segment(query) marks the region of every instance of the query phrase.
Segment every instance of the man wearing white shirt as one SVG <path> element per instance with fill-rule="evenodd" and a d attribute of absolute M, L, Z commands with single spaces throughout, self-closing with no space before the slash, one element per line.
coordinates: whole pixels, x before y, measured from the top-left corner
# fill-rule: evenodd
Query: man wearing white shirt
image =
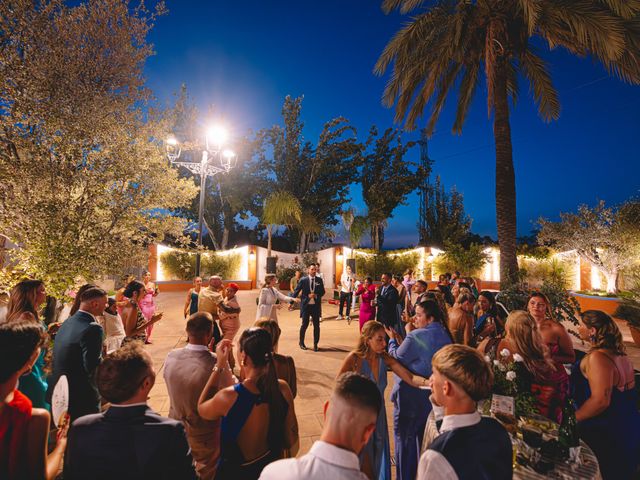
<path fill-rule="evenodd" d="M 354 287 L 354 279 L 351 268 L 348 264 L 341 276 L 341 287 L 339 301 L 339 307 L 338 320 L 343 319 L 343 308 L 346 303 L 346 318 L 349 323 L 351 322 L 350 312 Z"/>
<path fill-rule="evenodd" d="M 360 471 L 360 464 L 358 455 L 367 443 L 376 426 L 377 416 L 382 404 L 382 399 L 375 383 L 362 375 L 352 372 L 348 372 L 338 377 L 332 396 L 324 406 L 325 421 L 320 440 L 315 442 L 308 453 L 300 458 L 280 460 L 269 465 L 261 472 L 260 480 L 292 480 L 296 479 L 313 480 L 365 480 L 369 477 Z"/>
<path fill-rule="evenodd" d="M 453 343 L 442 348 L 433 356 L 431 381 L 432 401 L 439 433 L 421 456 L 418 468 L 418 480 L 436 480 L 475 479 L 482 478 L 499 480 L 512 478 L 512 447 L 508 434 L 502 425 L 494 419 L 481 416 L 477 410 L 477 402 L 489 396 L 493 382 L 493 373 L 481 354 L 468 346 Z"/>

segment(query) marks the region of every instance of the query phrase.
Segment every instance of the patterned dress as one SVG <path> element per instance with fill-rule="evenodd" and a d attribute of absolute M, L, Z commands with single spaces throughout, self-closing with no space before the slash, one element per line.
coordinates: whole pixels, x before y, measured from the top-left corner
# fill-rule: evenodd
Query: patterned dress
<path fill-rule="evenodd" d="M 124 345 L 132 341 L 140 341 L 145 343 L 147 339 L 147 335 L 145 330 L 143 330 L 138 333 L 134 333 L 132 336 L 128 336 L 123 340 L 122 345 Z M 139 306 L 135 304 L 133 304 L 136 308 L 136 321 L 135 328 L 136 330 L 146 323 L 146 320 Z"/>

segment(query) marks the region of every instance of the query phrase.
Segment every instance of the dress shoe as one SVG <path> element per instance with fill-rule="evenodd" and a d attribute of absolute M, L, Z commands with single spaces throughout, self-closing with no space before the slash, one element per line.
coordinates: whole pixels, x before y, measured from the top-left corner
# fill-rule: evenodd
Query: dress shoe
<path fill-rule="evenodd" d="M 308 350 L 308 348 L 302 343 L 300 343 L 299 346 L 302 350 Z"/>
<path fill-rule="evenodd" d="M 318 352 L 319 350 L 317 345 L 313 345 L 315 346 L 313 348 L 314 352 Z"/>

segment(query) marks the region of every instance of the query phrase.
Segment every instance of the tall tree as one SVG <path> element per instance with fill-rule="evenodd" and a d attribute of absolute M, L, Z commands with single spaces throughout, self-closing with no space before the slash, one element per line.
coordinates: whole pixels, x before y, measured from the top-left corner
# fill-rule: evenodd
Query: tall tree
<path fill-rule="evenodd" d="M 640 201 L 629 201 L 616 208 L 606 207 L 603 200 L 593 208 L 583 205 L 579 207 L 577 213 L 560 213 L 561 222 L 552 222 L 542 218 L 539 220 L 540 230 L 538 237 L 539 242 L 551 245 L 560 250 L 576 250 L 580 257 L 604 273 L 607 279 L 607 292 L 616 293 L 618 277 L 621 270 L 636 263 L 640 255 Z"/>
<path fill-rule="evenodd" d="M 514 280 L 517 270 L 516 247 L 516 205 L 515 174 L 512 155 L 509 98 L 515 103 L 518 92 L 517 78 L 521 73 L 529 82 L 541 117 L 546 121 L 557 119 L 560 113 L 560 103 L 546 64 L 533 44 L 535 38 L 540 38 L 552 48 L 560 46 L 579 56 L 592 55 L 619 78 L 635 84 L 640 83 L 640 21 L 640 0 L 581 0 L 567 1 L 545 0 L 437 0 L 427 7 L 425 0 L 383 0 L 382 6 L 387 13 L 397 8 L 402 14 L 418 10 L 410 22 L 398 32 L 385 48 L 376 65 L 375 72 L 382 75 L 392 63 L 392 73 L 383 96 L 384 103 L 390 106 L 396 104 L 396 121 L 405 120 L 406 129 L 412 129 L 425 109 L 430 113 L 426 132 L 432 133 L 450 91 L 458 87 L 459 93 L 453 131 L 460 134 L 483 69 L 486 78 L 488 112 L 492 113 L 496 158 L 496 210 L 500 256 L 501 281 L 505 284 Z"/>
<path fill-rule="evenodd" d="M 460 244 L 468 234 L 471 224 L 471 218 L 465 214 L 463 195 L 453 187 L 447 194 L 439 176 L 437 176 L 434 185 L 430 185 L 427 190 L 425 211 L 425 219 L 426 231 L 422 232 L 420 237 L 426 239 L 428 245 L 443 247 L 445 243 Z"/>
<path fill-rule="evenodd" d="M 10 252 L 10 265 L 2 270 L 2 283 L 9 284 L 21 275 L 40 277 L 46 282 L 48 292 L 59 298 L 80 277 L 89 280 L 103 274 L 116 273 L 129 259 L 139 257 L 150 241 L 162 240 L 167 233 L 181 237 L 185 222 L 169 213 L 189 203 L 197 191 L 191 183 L 179 179 L 176 171 L 168 166 L 162 144 L 156 140 L 166 138 L 168 122 L 147 106 L 150 93 L 144 86 L 143 67 L 152 50 L 146 39 L 157 15 L 162 13 L 162 5 L 152 13 L 142 6 L 132 7 L 120 0 L 96 0 L 71 6 L 62 0 L 36 2 L 24 0 L 0 2 L 0 231 L 19 247 Z"/>
<path fill-rule="evenodd" d="M 380 250 L 384 242 L 384 230 L 396 207 L 404 203 L 407 197 L 426 177 L 426 172 L 414 163 L 404 159 L 405 154 L 416 142 L 403 143 L 398 131 L 389 127 L 378 139 L 378 129 L 373 125 L 367 144 L 369 150 L 364 154 L 361 180 L 364 200 L 368 208 L 368 218 L 371 230 L 372 247 L 376 250 Z"/>
<path fill-rule="evenodd" d="M 349 125 L 346 119 L 340 117 L 325 123 L 316 146 L 304 139 L 303 134 L 304 123 L 301 118 L 302 104 L 303 97 L 294 98 L 287 96 L 283 104 L 282 113 L 284 126 L 275 126 L 259 133 L 263 146 L 263 159 L 267 164 L 276 188 L 290 192 L 300 203 L 303 211 L 310 213 L 324 231 L 338 224 L 338 217 L 343 206 L 348 200 L 348 186 L 356 180 L 357 169 L 361 159 L 361 147 L 356 138 L 354 128 Z M 306 251 L 309 239 L 307 232 L 300 229 L 296 229 L 299 234 L 299 251 Z M 271 153 L 271 158 L 267 157 L 266 152 Z"/>

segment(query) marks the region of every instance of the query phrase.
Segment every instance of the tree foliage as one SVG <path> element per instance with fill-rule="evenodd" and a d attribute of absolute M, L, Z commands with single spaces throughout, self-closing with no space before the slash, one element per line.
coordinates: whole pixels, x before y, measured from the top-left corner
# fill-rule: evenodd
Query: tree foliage
<path fill-rule="evenodd" d="M 191 183 L 179 179 L 176 171 L 168 166 L 162 146 L 157 140 L 165 138 L 168 128 L 161 115 L 148 107 L 150 92 L 144 87 L 143 66 L 153 49 L 145 39 L 155 20 L 163 10 L 162 3 L 153 11 L 118 0 L 97 0 L 72 6 L 61 0 L 38 2 L 19 0 L 0 3 L 0 231 L 19 247 L 10 253 L 10 268 L 3 269 L 3 283 L 10 283 L 23 274 L 44 279 L 50 293 L 59 297 L 81 277 L 88 280 L 100 275 L 117 272 L 126 261 L 143 253 L 148 242 L 162 239 L 167 233 L 180 237 L 185 222 L 169 213 L 189 203 L 197 191 Z"/>
<path fill-rule="evenodd" d="M 266 165 L 274 187 L 288 192 L 298 200 L 304 212 L 312 216 L 324 232 L 338 224 L 338 218 L 343 206 L 348 200 L 348 187 L 353 181 L 353 177 L 361 160 L 361 145 L 357 142 L 355 129 L 349 125 L 347 120 L 341 117 L 326 122 L 315 145 L 303 138 L 304 124 L 301 117 L 303 97 L 293 98 L 287 95 L 282 108 L 283 126 L 276 126 L 259 132 L 258 139 L 261 143 L 261 156 Z M 304 229 L 294 227 L 298 234 L 299 251 L 305 251 L 310 239 Z"/>
<path fill-rule="evenodd" d="M 474 276 L 478 275 L 486 263 L 490 260 L 490 256 L 484 252 L 485 247 L 481 245 L 471 244 L 467 250 L 459 244 L 445 243 L 444 252 L 435 259 L 433 265 L 437 274 L 442 274 L 447 272 L 460 271 L 463 276 Z"/>
<path fill-rule="evenodd" d="M 465 214 L 463 195 L 453 187 L 448 194 L 441 182 L 440 176 L 436 176 L 435 185 L 430 185 L 427 189 L 425 212 L 426 227 L 425 232 L 421 232 L 420 237 L 426 239 L 426 245 L 443 247 L 445 243 L 461 243 L 468 234 L 472 222 L 469 216 Z"/>
<path fill-rule="evenodd" d="M 411 13 L 415 16 L 388 42 L 376 65 L 375 73 L 383 75 L 391 65 L 392 71 L 383 95 L 384 104 L 395 105 L 396 121 L 404 121 L 407 129 L 413 129 L 424 112 L 428 114 L 426 129 L 431 135 L 452 90 L 458 90 L 453 132 L 460 134 L 483 73 L 486 82 L 487 102 L 488 114 L 493 113 L 493 127 L 496 156 L 496 211 L 501 264 L 500 270 L 503 286 L 514 279 L 517 271 L 516 248 L 516 203 L 515 174 L 512 152 L 509 99 L 515 104 L 519 94 L 518 82 L 520 75 L 528 81 L 540 116 L 545 121 L 556 120 L 560 114 L 560 103 L 547 64 L 536 47 L 539 38 L 551 48 L 562 47 L 579 56 L 591 56 L 601 62 L 609 72 L 630 83 L 640 84 L 640 24 L 638 20 L 640 4 L 637 0 L 580 0 L 568 1 L 546 0 L 487 0 L 483 1 L 453 0 L 382 0 L 383 9 L 387 12 L 398 9 L 402 14 Z"/>
<path fill-rule="evenodd" d="M 593 209 L 584 204 L 579 207 L 577 213 L 560 213 L 560 222 L 552 222 L 543 218 L 539 219 L 540 231 L 537 239 L 543 244 L 548 244 L 559 250 L 576 250 L 579 256 L 603 272 L 607 278 L 607 292 L 616 293 L 618 276 L 621 270 L 634 264 L 637 260 L 640 253 L 640 201 L 631 200 L 617 207 L 606 207 L 605 202 L 601 200 Z"/>
<path fill-rule="evenodd" d="M 419 186 L 428 174 L 413 162 L 404 159 L 405 155 L 410 148 L 414 146 L 416 142 L 410 142 L 403 144 L 399 132 L 389 127 L 379 138 L 377 129 L 374 125 L 371 129 L 367 145 L 370 149 L 364 154 L 361 178 L 363 197 L 368 209 L 368 217 L 371 233 L 373 250 L 380 251 L 384 242 L 384 230 L 396 207 L 405 203 L 407 196 Z"/>
<path fill-rule="evenodd" d="M 269 195 L 265 200 L 263 208 L 262 223 L 266 226 L 268 237 L 267 257 L 271 257 L 271 243 L 273 230 L 278 226 L 287 226 L 299 224 L 302 219 L 302 210 L 299 201 L 287 191 L 278 191 Z"/>

